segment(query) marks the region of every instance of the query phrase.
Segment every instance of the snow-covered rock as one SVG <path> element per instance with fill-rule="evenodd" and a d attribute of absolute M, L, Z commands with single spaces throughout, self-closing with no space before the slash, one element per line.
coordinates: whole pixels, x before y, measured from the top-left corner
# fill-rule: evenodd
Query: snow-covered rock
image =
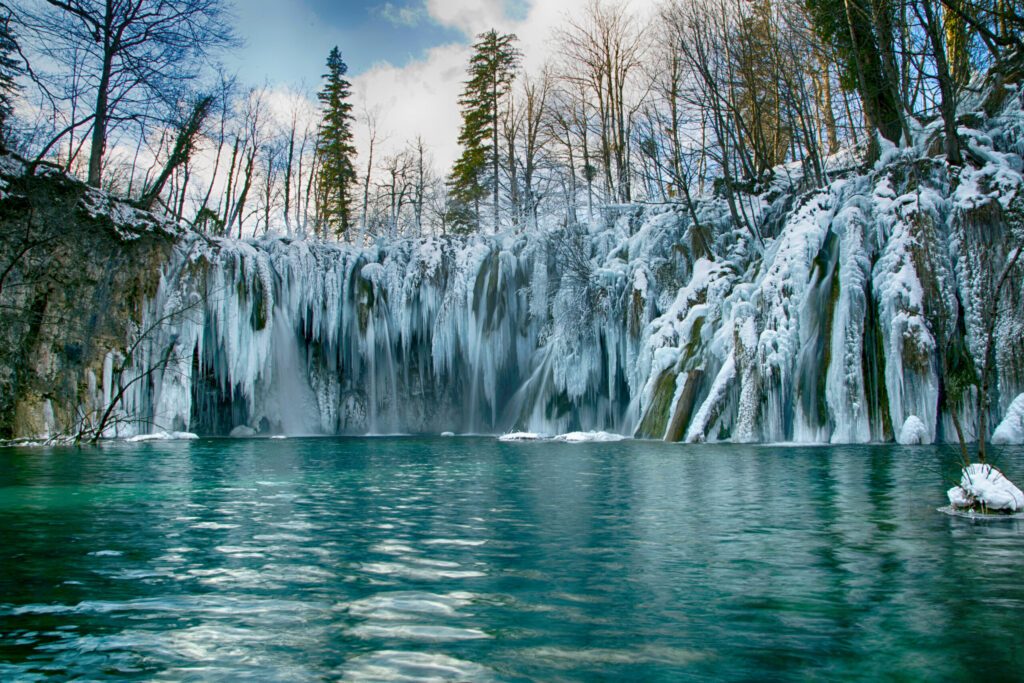
<path fill-rule="evenodd" d="M 1010 405 L 1004 418 L 993 433 L 991 441 L 995 444 L 1008 445 L 1024 445 L 1024 394 L 1019 394 Z"/>
<path fill-rule="evenodd" d="M 130 437 L 125 441 L 132 443 L 138 443 L 156 441 L 189 440 L 196 440 L 199 438 L 197 434 L 189 432 L 169 431 L 158 431 L 158 432 L 147 434 L 141 434 Z"/>
<path fill-rule="evenodd" d="M 955 509 L 969 509 L 982 508 L 992 511 L 1011 513 L 1024 511 L 1024 493 L 1004 476 L 1000 471 L 990 465 L 974 463 L 963 469 L 960 485 L 949 489 L 947 493 L 951 506 Z"/>
<path fill-rule="evenodd" d="M 925 445 L 931 442 L 927 428 L 921 419 L 915 415 L 910 415 L 906 419 L 897 438 L 897 442 L 902 445 Z"/>
<path fill-rule="evenodd" d="M 502 435 L 498 437 L 498 440 L 504 442 L 511 442 L 534 441 L 545 439 L 545 437 L 537 433 L 531 432 L 510 432 Z"/>
<path fill-rule="evenodd" d="M 604 431 L 591 431 L 587 432 L 577 431 L 555 436 L 552 440 L 561 442 L 572 443 L 603 442 L 617 442 L 626 439 L 623 435 L 611 433 Z"/>

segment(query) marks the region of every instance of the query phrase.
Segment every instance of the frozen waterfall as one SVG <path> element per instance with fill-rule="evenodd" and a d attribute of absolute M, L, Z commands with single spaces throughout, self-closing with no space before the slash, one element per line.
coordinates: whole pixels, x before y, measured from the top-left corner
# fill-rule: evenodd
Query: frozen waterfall
<path fill-rule="evenodd" d="M 943 399 L 943 352 L 952 344 L 976 353 L 983 333 L 978 302 L 990 294 L 992 283 L 971 244 L 1012 208 L 1017 189 L 988 197 L 950 193 L 944 171 L 907 155 L 873 171 L 801 193 L 781 183 L 747 200 L 745 209 L 757 231 L 736 227 L 724 199 L 704 199 L 696 209 L 699 225 L 678 205 L 612 207 L 589 226 L 556 226 L 522 235 L 394 241 L 367 248 L 280 239 L 253 241 L 210 240 L 192 234 L 179 242 L 144 317 L 133 365 L 119 381 L 136 378 L 122 406 L 137 431 L 170 430 L 223 435 L 242 424 L 264 433 L 310 434 L 469 433 L 603 431 L 676 441 L 859 442 L 892 440 L 910 415 L 919 418 L 924 442 L 952 439 L 952 423 Z M 1021 387 L 1021 297 L 1015 292 L 997 327 L 997 399 L 992 407 L 994 425 Z M 972 389 L 956 406 L 964 425 L 974 424 Z M 1004 259 L 1008 245 L 989 239 L 987 259 Z M 1019 169 L 1002 166 L 999 182 L 1020 184 Z M 963 170 L 960 183 L 980 183 L 988 170 Z"/>

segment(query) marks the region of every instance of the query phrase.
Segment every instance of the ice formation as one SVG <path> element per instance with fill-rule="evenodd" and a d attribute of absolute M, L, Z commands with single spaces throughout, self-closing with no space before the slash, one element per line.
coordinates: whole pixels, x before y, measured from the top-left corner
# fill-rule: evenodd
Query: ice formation
<path fill-rule="evenodd" d="M 1024 494 L 997 469 L 990 465 L 974 463 L 963 469 L 960 485 L 949 489 L 947 495 L 953 509 L 971 509 L 982 508 L 996 512 L 1013 513 L 1024 511 Z"/>
<path fill-rule="evenodd" d="M 199 439 L 198 435 L 188 432 L 176 432 L 158 431 L 153 433 L 139 434 L 128 438 L 126 441 L 136 443 L 154 441 L 194 440 Z"/>
<path fill-rule="evenodd" d="M 504 442 L 512 442 L 535 441 L 546 439 L 543 435 L 531 432 L 509 432 L 498 437 L 498 440 Z"/>
<path fill-rule="evenodd" d="M 897 438 L 897 442 L 902 445 L 924 445 L 930 443 L 928 430 L 920 418 L 914 415 L 909 415 L 905 421 Z"/>
<path fill-rule="evenodd" d="M 1008 445 L 1024 445 L 1024 393 L 1016 397 L 1009 407 L 1003 420 L 997 427 L 992 436 L 992 443 Z"/>
<path fill-rule="evenodd" d="M 146 375 L 131 387 L 122 407 L 125 416 L 162 429 L 224 435 L 241 426 L 261 434 L 418 433 L 600 432 L 677 441 L 861 443 L 871 441 L 943 442 L 956 439 L 949 409 L 957 410 L 970 440 L 976 419 L 973 387 L 956 402 L 943 402 L 948 349 L 962 346 L 973 359 L 984 357 L 985 303 L 993 294 L 993 270 L 1008 254 L 1013 216 L 1021 212 L 1020 112 L 993 117 L 991 135 L 964 130 L 967 163 L 953 182 L 947 167 L 915 147 L 891 150 L 867 173 L 837 172 L 824 188 L 804 184 L 798 168 L 788 169 L 760 192 L 741 197 L 749 226 L 738 225 L 724 198 L 706 197 L 690 212 L 674 204 L 613 207 L 586 223 L 533 228 L 524 234 L 391 241 L 366 248 L 284 239 L 236 241 L 187 236 L 179 241 L 140 327 L 153 330 L 142 346 L 119 382 Z M 991 418 L 997 422 L 1024 386 L 1022 292 L 1012 292 L 997 321 Z M 1019 438 L 1023 404 L 1017 399 L 997 439 Z"/>
<path fill-rule="evenodd" d="M 625 437 L 619 434 L 615 434 L 604 431 L 599 431 L 583 432 L 577 431 L 555 436 L 552 440 L 568 443 L 581 443 L 598 442 L 598 443 L 623 441 Z"/>

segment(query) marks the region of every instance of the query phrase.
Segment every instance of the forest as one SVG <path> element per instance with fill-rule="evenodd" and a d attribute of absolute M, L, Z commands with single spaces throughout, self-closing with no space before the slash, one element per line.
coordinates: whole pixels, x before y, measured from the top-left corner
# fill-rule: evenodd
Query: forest
<path fill-rule="evenodd" d="M 726 198 L 733 221 L 761 240 L 749 198 L 779 174 L 795 173 L 805 189 L 824 186 L 844 171 L 874 162 L 889 146 L 913 146 L 921 129 L 941 118 L 942 136 L 929 142 L 954 167 L 967 155 L 957 132 L 957 104 L 977 86 L 971 80 L 994 64 L 1015 60 L 1024 46 L 1024 13 L 1014 0 L 759 0 L 665 1 L 649 12 L 634 11 L 629 4 L 597 0 L 550 30 L 555 55 L 539 69 L 525 70 L 515 35 L 492 30 L 478 36 L 468 60 L 461 99 L 460 156 L 452 168 L 440 168 L 422 136 L 381 153 L 382 138 L 402 139 L 402 131 L 382 131 L 372 108 L 357 106 L 340 45 L 325 58 L 325 75 L 316 94 L 247 86 L 218 65 L 218 58 L 238 47 L 231 5 L 224 0 L 30 0 L 1 4 L 0 60 L 3 145 L 35 165 L 54 166 L 143 207 L 155 208 L 180 223 L 213 235 L 245 237 L 279 233 L 366 244 L 380 238 L 530 229 L 540 222 L 570 224 L 611 204 L 680 203 L 696 220 L 695 199 L 711 195 Z"/>

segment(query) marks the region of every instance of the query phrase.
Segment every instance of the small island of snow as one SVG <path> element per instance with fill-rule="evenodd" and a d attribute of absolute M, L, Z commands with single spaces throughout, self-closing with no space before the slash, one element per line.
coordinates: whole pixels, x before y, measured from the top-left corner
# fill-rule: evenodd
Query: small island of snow
<path fill-rule="evenodd" d="M 556 436 L 553 440 L 570 443 L 603 442 L 617 442 L 626 439 L 623 435 L 601 431 L 581 432 L 577 431 Z"/>
<path fill-rule="evenodd" d="M 158 432 L 147 434 L 140 434 L 126 439 L 127 442 L 134 443 L 157 441 L 186 440 L 197 440 L 199 437 L 195 433 L 174 431 L 169 432 L 165 431 L 158 431 Z"/>
<path fill-rule="evenodd" d="M 498 437 L 498 441 L 507 442 L 536 441 L 546 438 L 539 434 L 531 432 L 510 432 Z"/>
<path fill-rule="evenodd" d="M 950 488 L 947 493 L 952 508 L 958 511 L 973 510 L 1006 513 L 1015 513 L 1024 511 L 1024 494 L 997 469 L 990 465 L 974 463 L 963 469 L 960 485 Z"/>

